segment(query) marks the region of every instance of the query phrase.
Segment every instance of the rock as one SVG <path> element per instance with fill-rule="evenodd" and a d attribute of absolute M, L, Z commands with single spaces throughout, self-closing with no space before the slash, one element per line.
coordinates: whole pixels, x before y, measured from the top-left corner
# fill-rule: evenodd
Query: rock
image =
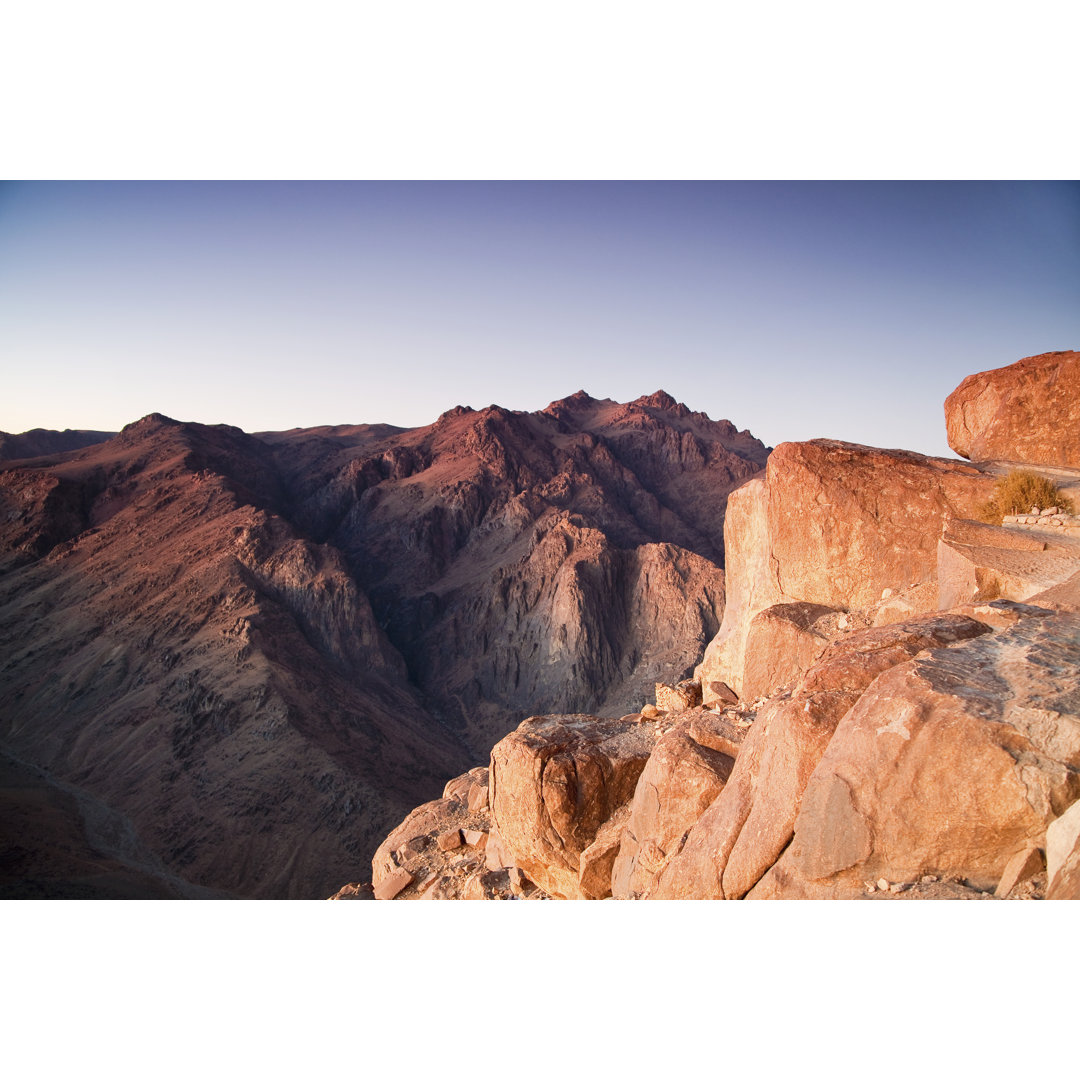
<path fill-rule="evenodd" d="M 1047 860 L 1048 882 L 1046 898 L 1052 900 L 1080 899 L 1080 801 L 1077 801 L 1047 827 Z"/>
<path fill-rule="evenodd" d="M 496 827 L 492 826 L 487 835 L 488 837 L 485 849 L 485 860 L 488 870 L 498 870 L 512 866 L 513 860 L 501 838 Z"/>
<path fill-rule="evenodd" d="M 1053 885 L 1054 881 L 1072 852 L 1080 841 L 1080 800 L 1070 806 L 1067 810 L 1048 825 L 1046 836 L 1046 860 L 1049 885 Z"/>
<path fill-rule="evenodd" d="M 853 896 L 863 880 L 881 872 L 892 879 L 912 880 L 925 873 L 955 877 L 984 892 L 994 889 L 1017 850 L 1041 843 L 1049 824 L 1080 796 L 1080 616 L 1064 614 L 1023 620 L 1010 629 L 921 654 L 879 676 L 839 724 L 802 797 L 791 843 L 750 894 L 756 898 Z"/>
<path fill-rule="evenodd" d="M 876 883 L 878 889 L 882 891 L 888 891 L 890 884 L 886 878 L 880 878 Z"/>
<path fill-rule="evenodd" d="M 648 726 L 581 715 L 532 717 L 492 748 L 490 773 L 491 813 L 503 843 L 516 864 L 545 892 L 563 898 L 582 898 L 579 876 L 581 854 L 596 840 L 601 827 L 631 796 L 654 744 Z"/>
<path fill-rule="evenodd" d="M 415 880 L 413 874 L 404 868 L 397 868 L 391 873 L 384 877 L 374 888 L 374 897 L 379 900 L 391 900 L 396 897 Z"/>
<path fill-rule="evenodd" d="M 1036 845 L 1028 845 L 1011 859 L 1006 866 L 994 894 L 998 899 L 1005 899 L 1020 882 L 1031 878 L 1040 873 L 1045 867 L 1042 851 Z"/>
<path fill-rule="evenodd" d="M 372 900 L 376 899 L 373 887 L 370 883 L 349 883 L 327 899 L 334 900 Z"/>
<path fill-rule="evenodd" d="M 657 709 L 664 711 L 679 711 L 696 707 L 702 704 L 702 689 L 700 684 L 691 680 L 684 680 L 673 686 L 660 683 L 655 683 L 655 697 Z"/>
<path fill-rule="evenodd" d="M 1007 366 L 967 376 L 945 401 L 945 414 L 949 446 L 960 456 L 974 460 L 1002 460 L 1045 465 L 1080 465 L 1080 352 L 1062 351 L 1027 357 Z"/>
<path fill-rule="evenodd" d="M 517 896 L 524 897 L 530 892 L 535 890 L 535 886 L 521 870 L 517 867 L 510 867 L 508 870 L 508 878 L 512 892 Z"/>
<path fill-rule="evenodd" d="M 725 683 L 721 681 L 713 681 L 703 687 L 703 703 L 707 705 L 722 704 L 738 704 L 739 699 L 737 694 Z"/>
<path fill-rule="evenodd" d="M 817 627 L 824 617 L 836 614 L 836 610 L 822 605 L 799 602 L 773 605 L 753 617 L 747 634 L 742 694 L 746 700 L 756 700 L 771 693 L 778 687 L 795 682 L 809 669 L 829 643 L 829 637 Z"/>
<path fill-rule="evenodd" d="M 469 793 L 467 805 L 470 812 L 476 812 L 488 808 L 489 794 L 487 784 L 476 784 L 471 789 Z"/>
<path fill-rule="evenodd" d="M 938 542 L 946 516 L 971 518 L 993 490 L 993 479 L 972 466 L 902 451 L 883 450 L 826 440 L 780 444 L 770 456 L 765 478 L 753 479 L 729 495 L 725 520 L 727 598 L 723 621 L 694 675 L 704 684 L 723 680 L 745 700 L 743 685 L 749 633 L 755 615 L 776 604 L 800 602 L 853 612 L 878 602 L 884 588 L 907 589 L 912 596 L 922 596 L 929 610 L 937 606 L 933 591 L 910 593 L 911 586 L 936 580 Z"/>
<path fill-rule="evenodd" d="M 1066 581 L 1028 598 L 1032 605 L 1064 612 L 1080 612 L 1080 570 Z"/>
<path fill-rule="evenodd" d="M 645 704 L 640 711 L 640 715 L 643 719 L 654 720 L 658 718 L 662 715 L 661 710 L 654 705 L 650 704 Z"/>
<path fill-rule="evenodd" d="M 437 845 L 440 851 L 450 851 L 459 848 L 463 842 L 460 828 L 440 834 L 437 839 Z"/>
<path fill-rule="evenodd" d="M 609 891 L 616 899 L 639 896 L 648 890 L 670 856 L 678 852 L 687 833 L 722 790 L 732 770 L 737 746 L 734 739 L 735 726 L 721 717 L 702 715 L 682 721 L 660 738 L 637 782 L 625 829 L 609 873 Z"/>
<path fill-rule="evenodd" d="M 466 773 L 447 782 L 443 792 L 443 798 L 456 800 L 463 803 L 468 804 L 472 791 L 479 787 L 486 791 L 488 782 L 488 769 L 484 767 L 475 767 Z"/>
<path fill-rule="evenodd" d="M 582 852 L 579 862 L 579 890 L 585 899 L 604 899 L 612 895 L 612 869 L 619 851 L 621 839 L 630 811 L 629 804 L 624 804 L 601 827 L 595 840 Z"/>
<path fill-rule="evenodd" d="M 733 759 L 737 758 L 746 737 L 747 729 L 745 721 L 740 722 L 729 715 L 701 712 L 689 717 L 689 737 L 700 746 L 710 749 Z"/>
<path fill-rule="evenodd" d="M 763 706 L 745 740 L 724 789 L 694 825 L 681 851 L 671 859 L 649 896 L 659 898 L 740 898 L 754 888 L 790 844 L 808 785 L 843 718 L 881 674 L 928 649 L 989 633 L 986 625 L 962 616 L 930 613 L 907 622 L 853 632 L 832 644 L 803 678 L 790 698 L 772 698 Z"/>
<path fill-rule="evenodd" d="M 1002 527 L 990 526 L 971 521 L 951 520 L 947 524 L 938 546 L 938 606 L 945 610 L 965 604 L 977 604 L 996 599 L 1023 601 L 1064 582 L 1080 572 L 1080 552 L 1058 547 L 1050 551 L 1045 541 Z"/>
<path fill-rule="evenodd" d="M 462 831 L 463 838 L 466 844 L 479 850 L 483 850 L 487 846 L 488 833 L 483 831 L 467 829 Z"/>

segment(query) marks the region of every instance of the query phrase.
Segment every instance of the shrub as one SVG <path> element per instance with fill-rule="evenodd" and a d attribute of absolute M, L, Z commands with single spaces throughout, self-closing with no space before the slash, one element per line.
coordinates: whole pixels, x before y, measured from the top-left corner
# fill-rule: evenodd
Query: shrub
<path fill-rule="evenodd" d="M 998 479 L 993 497 L 979 508 L 979 516 L 983 522 L 1000 525 L 1005 515 L 1029 513 L 1034 506 L 1043 509 L 1055 506 L 1070 514 L 1074 512 L 1072 501 L 1061 493 L 1059 488 L 1045 477 L 1023 470 L 1012 470 L 1006 475 Z"/>

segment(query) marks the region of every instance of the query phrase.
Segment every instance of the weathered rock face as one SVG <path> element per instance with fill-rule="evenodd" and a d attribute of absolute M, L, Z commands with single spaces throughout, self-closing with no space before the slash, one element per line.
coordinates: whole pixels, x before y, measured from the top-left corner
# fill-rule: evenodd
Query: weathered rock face
<path fill-rule="evenodd" d="M 1080 466 L 1080 352 L 1062 351 L 1027 357 L 1011 365 L 967 376 L 945 401 L 945 415 L 949 445 L 958 455 L 975 461 L 996 459 L 1037 464 Z"/>
<path fill-rule="evenodd" d="M 746 700 L 753 701 L 770 694 L 779 687 L 794 681 L 807 671 L 828 645 L 831 635 L 817 625 L 836 613 L 835 609 L 816 604 L 789 603 L 774 605 L 755 615 L 750 624 L 747 636 L 742 693 Z"/>
<path fill-rule="evenodd" d="M 988 633 L 988 627 L 970 618 L 935 613 L 897 624 L 854 632 L 832 645 L 807 673 L 791 696 L 770 699 L 759 711 L 724 790 L 694 825 L 682 851 L 672 860 L 649 895 L 656 898 L 741 898 L 756 885 L 790 843 L 804 792 L 843 717 L 879 675 L 926 649 Z"/>
<path fill-rule="evenodd" d="M 638 781 L 617 854 L 610 871 L 609 890 L 615 898 L 634 898 L 646 892 L 670 858 L 679 851 L 687 833 L 725 787 L 746 730 L 728 718 L 700 711 L 688 714 L 659 738 Z"/>
<path fill-rule="evenodd" d="M 654 744 L 654 725 L 580 715 L 532 717 L 492 749 L 490 769 L 491 814 L 514 864 L 547 893 L 560 898 L 595 898 L 602 876 L 592 872 L 582 888 L 582 854 L 596 841 L 602 828 L 631 798 Z M 611 837 L 605 852 L 612 854 Z"/>
<path fill-rule="evenodd" d="M 1072 804 L 1064 813 L 1048 826 L 1047 833 L 1046 856 L 1049 881 L 1047 899 L 1080 899 L 1080 801 Z"/>
<path fill-rule="evenodd" d="M 803 602 L 845 610 L 862 609 L 878 601 L 885 589 L 907 589 L 912 597 L 924 596 L 928 611 L 937 607 L 933 589 L 915 592 L 909 586 L 936 580 L 938 542 L 946 516 L 971 518 L 993 490 L 993 478 L 965 464 L 897 450 L 883 450 L 826 440 L 806 442 L 781 444 L 770 457 L 765 478 L 753 480 L 729 496 L 725 525 L 727 599 L 723 622 L 695 674 L 705 687 L 712 681 L 724 681 L 743 697 L 748 635 L 755 615 L 776 604 Z"/>
<path fill-rule="evenodd" d="M 866 880 L 913 881 L 925 874 L 959 875 L 981 889 L 996 888 L 1010 859 L 1029 846 L 1045 847 L 1046 827 L 1080 796 L 1080 616 L 1047 614 L 1023 619 L 1010 629 L 917 657 L 879 676 L 840 723 L 803 794 L 790 845 L 749 895 L 753 897 L 844 897 L 860 893 Z"/>

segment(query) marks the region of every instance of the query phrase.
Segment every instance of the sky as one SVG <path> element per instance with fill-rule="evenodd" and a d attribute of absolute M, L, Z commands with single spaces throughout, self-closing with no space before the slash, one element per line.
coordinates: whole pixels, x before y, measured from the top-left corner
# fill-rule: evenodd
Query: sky
<path fill-rule="evenodd" d="M 256 431 L 328 424 L 424 425 L 457 404 L 536 410 L 579 389 L 623 402 L 662 388 L 690 407 L 749 430 L 767 444 L 823 437 L 949 456 L 941 403 L 965 376 L 1045 351 L 1080 348 L 1080 184 L 1065 182 L 425 182 L 7 182 L 0 187 L 0 430 L 16 432 L 35 427 L 115 430 L 151 412 Z"/>

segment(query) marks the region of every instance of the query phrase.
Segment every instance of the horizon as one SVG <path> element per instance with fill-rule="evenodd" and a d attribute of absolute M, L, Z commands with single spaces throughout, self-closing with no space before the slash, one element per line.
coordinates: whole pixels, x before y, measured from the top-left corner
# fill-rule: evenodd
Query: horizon
<path fill-rule="evenodd" d="M 202 424 L 228 424 L 249 432 L 364 424 L 422 428 L 456 405 L 538 412 L 577 385 L 594 397 L 626 402 L 650 394 L 658 384 L 688 408 L 747 431 L 767 445 L 821 437 L 952 457 L 945 438 L 943 399 L 968 375 L 1080 343 L 1080 184 L 1072 182 L 477 182 L 258 182 L 10 182 L 0 185 L 0 343 L 9 391 L 0 405 L 0 430 L 117 430 L 152 412 Z"/>

